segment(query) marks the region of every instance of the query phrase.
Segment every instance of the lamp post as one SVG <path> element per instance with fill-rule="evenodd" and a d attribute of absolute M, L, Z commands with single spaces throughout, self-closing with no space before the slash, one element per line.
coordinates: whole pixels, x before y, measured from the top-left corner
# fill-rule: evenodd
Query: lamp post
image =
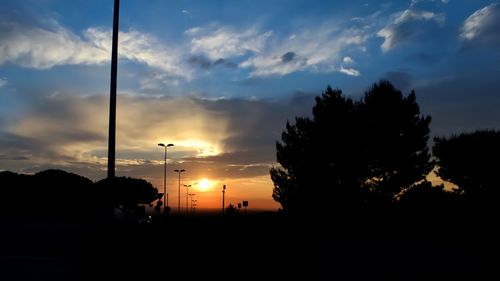
<path fill-rule="evenodd" d="M 190 202 L 191 200 L 191 205 L 190 208 L 192 214 L 193 212 L 193 201 L 197 201 L 195 200 L 193 200 L 193 196 L 197 195 L 193 193 L 192 194 L 188 194 L 191 198 Z"/>
<path fill-rule="evenodd" d="M 189 195 L 192 195 L 190 194 L 189 193 L 189 187 L 191 187 L 191 185 L 187 184 L 189 185 L 184 184 L 184 185 L 186 188 L 186 215 L 188 215 L 188 199 Z"/>
<path fill-rule="evenodd" d="M 164 147 L 164 169 L 164 198 L 165 203 L 164 208 L 164 213 L 166 213 L 166 209 L 168 206 L 168 196 L 166 188 L 166 177 L 167 171 L 166 167 L 167 161 L 167 147 L 171 147 L 175 145 L 173 144 L 168 144 L 166 145 L 162 143 L 159 143 L 158 146 Z"/>
<path fill-rule="evenodd" d="M 223 185 L 222 196 L 222 214 L 224 217 L 225 213 L 225 195 L 226 185 Z"/>
<path fill-rule="evenodd" d="M 191 210 L 192 208 L 191 212 L 194 213 L 195 213 L 197 205 L 197 200 L 192 200 L 191 203 Z"/>
<path fill-rule="evenodd" d="M 178 213 L 180 213 L 180 190 L 181 192 L 180 185 L 180 176 L 182 172 L 186 172 L 185 171 L 184 169 L 180 170 L 175 169 L 174 171 L 178 173 L 178 183 L 179 187 L 178 196 Z"/>

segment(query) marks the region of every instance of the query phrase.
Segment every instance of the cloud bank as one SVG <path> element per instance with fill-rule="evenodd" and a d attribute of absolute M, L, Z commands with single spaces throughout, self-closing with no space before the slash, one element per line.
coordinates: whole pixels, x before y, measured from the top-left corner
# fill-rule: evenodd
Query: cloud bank
<path fill-rule="evenodd" d="M 499 32 L 500 28 L 500 3 L 494 3 L 476 11 L 465 20 L 461 29 L 460 36 L 462 40 L 469 43 L 486 44 L 490 45 L 492 44 L 497 46 L 500 45 L 500 36 Z"/>
<path fill-rule="evenodd" d="M 381 46 L 382 52 L 387 52 L 394 48 L 415 38 L 423 31 L 422 27 L 423 23 L 428 22 L 436 24 L 443 24 L 445 20 L 445 16 L 442 14 L 437 14 L 430 11 L 420 10 L 416 10 L 413 8 L 409 8 L 409 9 L 393 14 L 392 19 L 386 26 L 377 32 L 377 36 L 384 38 L 384 41 Z"/>
<path fill-rule="evenodd" d="M 38 69 L 47 69 L 62 65 L 98 65 L 109 63 L 111 50 L 111 31 L 100 28 L 89 28 L 84 31 L 82 37 L 57 24 L 51 28 L 44 28 L 19 24 L 14 22 L 0 22 L 0 64 L 10 63 L 19 65 L 23 67 Z M 191 79 L 191 71 L 184 66 L 178 56 L 178 51 L 172 48 L 168 48 L 162 44 L 152 35 L 132 30 L 119 33 L 119 58 L 147 65 L 171 75 Z"/>

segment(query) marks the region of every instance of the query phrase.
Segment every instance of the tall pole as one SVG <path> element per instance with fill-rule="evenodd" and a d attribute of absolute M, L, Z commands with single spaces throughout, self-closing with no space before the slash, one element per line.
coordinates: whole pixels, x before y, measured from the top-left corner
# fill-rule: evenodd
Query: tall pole
<path fill-rule="evenodd" d="M 180 176 L 182 172 L 186 172 L 185 171 L 184 169 L 180 170 L 177 170 L 177 169 L 173 171 L 178 172 L 178 212 L 180 215 L 180 200 L 181 202 L 180 197 L 181 190 L 180 183 Z"/>
<path fill-rule="evenodd" d="M 168 194 L 166 188 L 166 183 L 167 167 L 166 169 L 167 163 L 167 148 L 170 147 L 174 146 L 174 144 L 168 144 L 166 145 L 162 143 L 159 143 L 158 146 L 164 147 L 165 150 L 164 155 L 164 198 L 165 196 L 164 214 L 166 214 L 168 206 Z"/>
<path fill-rule="evenodd" d="M 115 175 L 115 153 L 116 131 L 116 100 L 117 78 L 117 68 L 118 46 L 119 20 L 119 8 L 120 0 L 114 0 L 113 30 L 112 43 L 111 75 L 110 90 L 110 100 L 109 123 L 108 146 L 108 165 L 107 174 L 108 178 L 113 178 Z"/>
<path fill-rule="evenodd" d="M 164 211 L 168 206 L 168 195 L 166 189 L 166 184 L 167 164 L 167 146 L 164 146 L 164 152 L 165 150 L 164 157 L 164 192 L 165 199 Z"/>
<path fill-rule="evenodd" d="M 222 194 L 223 194 L 222 199 L 222 214 L 224 217 L 225 213 L 225 195 L 226 185 L 223 185 L 223 189 Z"/>
<path fill-rule="evenodd" d="M 189 195 L 192 195 L 190 194 L 189 193 L 189 187 L 191 187 L 191 185 L 184 185 L 186 188 L 186 215 L 188 215 L 189 206 L 188 203 L 188 199 Z"/>
<path fill-rule="evenodd" d="M 180 195 L 181 191 L 180 182 L 180 177 L 181 173 L 182 172 L 178 171 L 178 190 L 179 188 L 178 193 L 178 213 L 180 213 Z"/>

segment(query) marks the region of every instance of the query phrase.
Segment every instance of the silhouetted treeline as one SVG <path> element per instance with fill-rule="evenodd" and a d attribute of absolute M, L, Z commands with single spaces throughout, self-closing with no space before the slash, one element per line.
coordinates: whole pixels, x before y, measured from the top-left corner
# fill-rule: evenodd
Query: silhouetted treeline
<path fill-rule="evenodd" d="M 313 118 L 297 117 L 294 123 L 287 123 L 280 142 L 276 143 L 278 167 L 272 168 L 270 172 L 274 185 L 273 198 L 281 204 L 284 212 L 292 215 L 305 214 L 333 214 L 347 217 L 358 213 L 385 214 L 406 211 L 414 213 L 439 214 L 446 210 L 456 210 L 471 209 L 488 201 L 490 206 L 494 208 L 499 189 L 495 177 L 500 167 L 500 132 L 482 131 L 445 138 L 436 138 L 432 159 L 428 147 L 431 117 L 421 115 L 414 91 L 406 97 L 388 81 L 380 81 L 366 91 L 364 97 L 356 101 L 343 95 L 341 90 L 329 87 L 318 97 L 312 110 Z M 433 186 L 427 179 L 427 175 L 435 168 L 442 178 L 458 186 L 457 190 L 445 190 L 443 186 Z"/>
<path fill-rule="evenodd" d="M 499 205 L 498 201 L 500 193 L 500 186 L 498 175 L 500 171 L 500 132 L 492 130 L 484 130 L 471 133 L 464 133 L 446 138 L 434 138 L 435 144 L 433 148 L 433 154 L 437 160 L 437 173 L 441 178 L 457 185 L 456 193 L 469 203 L 472 204 L 485 207 Z"/>
<path fill-rule="evenodd" d="M 71 220 L 105 220 L 111 218 L 116 207 L 127 213 L 135 209 L 140 204 L 148 204 L 158 198 L 157 189 L 145 180 L 122 177 L 117 177 L 111 180 L 107 179 L 95 183 L 88 179 L 73 173 L 69 173 L 61 170 L 44 170 L 33 175 L 19 174 L 7 171 L 0 173 L 0 216 L 15 218 L 53 218 Z"/>

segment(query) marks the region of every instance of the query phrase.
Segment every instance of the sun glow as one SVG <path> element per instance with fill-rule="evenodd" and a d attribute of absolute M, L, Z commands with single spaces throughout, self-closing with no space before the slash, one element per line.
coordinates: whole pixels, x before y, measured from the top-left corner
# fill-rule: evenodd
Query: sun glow
<path fill-rule="evenodd" d="M 220 150 L 218 146 L 210 142 L 201 140 L 179 140 L 181 141 L 176 141 L 176 145 L 183 147 L 189 150 L 194 150 L 196 154 L 197 157 L 203 157 L 214 156 L 220 154 Z"/>
<path fill-rule="evenodd" d="M 201 191 L 206 191 L 212 188 L 213 187 L 213 183 L 208 180 L 209 179 L 203 178 L 198 183 L 198 189 Z"/>

